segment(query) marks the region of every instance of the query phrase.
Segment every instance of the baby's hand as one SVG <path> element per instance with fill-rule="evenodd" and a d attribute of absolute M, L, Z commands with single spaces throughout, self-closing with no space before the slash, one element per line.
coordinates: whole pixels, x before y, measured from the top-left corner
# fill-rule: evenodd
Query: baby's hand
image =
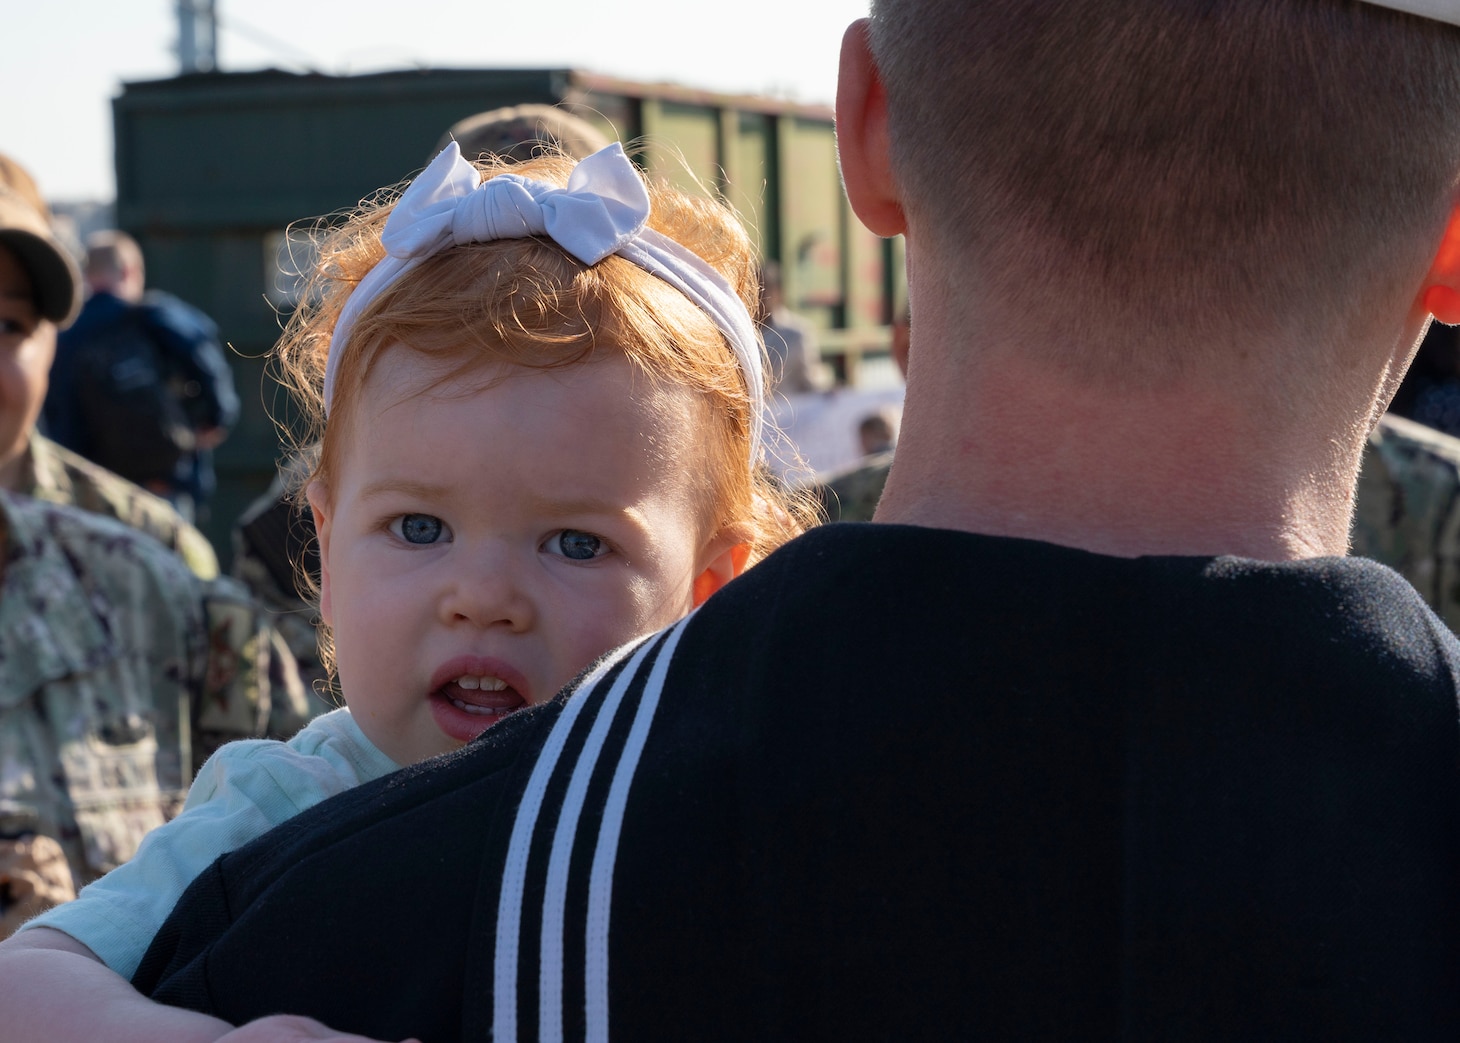
<path fill-rule="evenodd" d="M 306 1017 L 290 1015 L 275 1015 L 252 1021 L 219 1037 L 216 1043 L 295 1043 L 299 1041 L 326 1041 L 330 1043 L 387 1043 L 359 1035 L 339 1033 L 317 1021 Z M 419 1043 L 418 1039 L 410 1039 L 400 1043 Z"/>

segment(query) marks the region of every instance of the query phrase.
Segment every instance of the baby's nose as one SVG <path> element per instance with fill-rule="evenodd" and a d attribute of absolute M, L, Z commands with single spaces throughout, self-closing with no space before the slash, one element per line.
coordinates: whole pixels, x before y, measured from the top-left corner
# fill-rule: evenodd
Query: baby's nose
<path fill-rule="evenodd" d="M 440 604 L 442 620 L 449 625 L 467 624 L 479 627 L 504 626 L 514 631 L 529 629 L 535 623 L 535 613 L 525 567 L 502 549 L 489 549 L 451 564 Z"/>

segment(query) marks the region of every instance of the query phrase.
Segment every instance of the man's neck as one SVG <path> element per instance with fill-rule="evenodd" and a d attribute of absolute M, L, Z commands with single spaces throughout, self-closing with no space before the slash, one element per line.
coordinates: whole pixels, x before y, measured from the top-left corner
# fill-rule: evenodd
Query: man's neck
<path fill-rule="evenodd" d="M 1172 389 L 1118 394 L 1093 388 L 1024 366 L 965 367 L 961 380 L 947 379 L 932 348 L 924 359 L 915 343 L 898 454 L 875 519 L 1027 538 L 1121 556 L 1231 554 L 1267 560 L 1345 554 L 1354 483 L 1366 433 L 1362 407 L 1352 409 L 1353 422 L 1323 425 L 1311 417 L 1273 417 L 1226 393 Z"/>

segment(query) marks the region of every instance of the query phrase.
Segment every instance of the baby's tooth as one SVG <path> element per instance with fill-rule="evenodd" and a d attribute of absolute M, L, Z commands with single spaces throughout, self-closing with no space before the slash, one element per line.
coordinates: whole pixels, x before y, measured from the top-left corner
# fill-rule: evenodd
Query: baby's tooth
<path fill-rule="evenodd" d="M 480 677 L 471 675 L 459 677 L 455 683 L 459 687 L 467 690 L 504 691 L 508 686 L 506 682 L 498 678 L 486 676 Z"/>

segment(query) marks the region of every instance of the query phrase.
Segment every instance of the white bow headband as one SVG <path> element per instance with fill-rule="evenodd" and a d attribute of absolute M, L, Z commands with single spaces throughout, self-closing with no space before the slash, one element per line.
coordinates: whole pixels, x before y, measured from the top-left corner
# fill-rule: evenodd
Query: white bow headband
<path fill-rule="evenodd" d="M 1460 26 L 1460 0 L 1364 0 L 1370 4 Z"/>
<path fill-rule="evenodd" d="M 759 457 L 764 419 L 765 382 L 757 333 L 745 305 L 725 280 L 702 259 L 673 240 L 645 227 L 651 206 L 646 188 L 618 142 L 578 162 L 565 189 L 509 173 L 482 181 L 478 169 L 465 160 L 453 140 L 400 196 L 381 233 L 387 253 L 360 281 L 342 308 L 331 338 L 323 384 L 324 406 L 330 408 L 339 354 L 361 312 L 405 272 L 452 245 L 545 235 L 583 263 L 591 265 L 615 253 L 675 287 L 704 311 L 725 336 L 739 361 L 751 402 L 751 464 Z"/>

